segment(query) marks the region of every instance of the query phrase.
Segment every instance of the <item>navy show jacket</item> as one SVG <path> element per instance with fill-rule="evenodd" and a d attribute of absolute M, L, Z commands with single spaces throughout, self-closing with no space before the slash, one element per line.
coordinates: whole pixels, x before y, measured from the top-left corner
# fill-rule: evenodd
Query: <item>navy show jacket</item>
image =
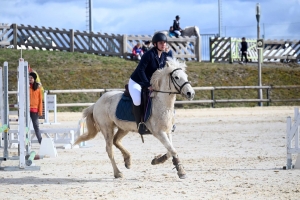
<path fill-rule="evenodd" d="M 157 52 L 156 47 L 154 47 L 149 50 L 142 56 L 140 61 L 134 72 L 132 74 L 130 78 L 137 83 L 143 87 L 147 87 L 151 86 L 150 81 L 153 74 L 157 69 L 160 69 L 164 67 L 166 63 L 167 54 L 166 52 L 162 52 L 161 56 L 159 59 Z"/>

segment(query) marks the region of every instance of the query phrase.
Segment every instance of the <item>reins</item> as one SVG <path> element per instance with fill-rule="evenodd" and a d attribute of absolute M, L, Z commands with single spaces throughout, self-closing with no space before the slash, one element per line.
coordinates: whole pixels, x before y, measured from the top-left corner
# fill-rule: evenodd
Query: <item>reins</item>
<path fill-rule="evenodd" d="M 172 94 L 181 94 L 181 91 L 183 87 L 187 84 L 190 84 L 190 82 L 186 82 L 182 85 L 180 86 L 172 76 L 173 73 L 178 70 L 182 70 L 182 68 L 178 68 L 174 70 L 170 73 L 170 75 L 169 76 L 171 80 L 171 81 L 169 81 L 169 88 L 171 91 L 171 87 L 170 82 L 171 82 L 172 82 L 174 86 L 177 91 L 177 92 L 168 91 L 152 90 L 155 92 L 164 93 L 168 93 L 169 95 Z"/>

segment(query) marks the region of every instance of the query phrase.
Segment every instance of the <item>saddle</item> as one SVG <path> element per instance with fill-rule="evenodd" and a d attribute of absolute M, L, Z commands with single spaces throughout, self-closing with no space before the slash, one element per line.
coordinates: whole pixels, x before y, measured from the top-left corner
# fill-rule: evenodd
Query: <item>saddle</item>
<path fill-rule="evenodd" d="M 128 89 L 128 84 L 125 85 L 125 90 L 120 101 L 119 102 L 116 111 L 116 116 L 119 120 L 130 121 L 135 121 L 135 119 L 134 115 L 132 111 L 132 107 L 133 103 Z M 142 111 L 141 115 L 143 116 L 143 122 L 145 122 L 149 119 L 151 115 L 152 99 L 153 98 L 149 98 L 149 90 L 146 88 L 142 88 L 141 107 Z"/>

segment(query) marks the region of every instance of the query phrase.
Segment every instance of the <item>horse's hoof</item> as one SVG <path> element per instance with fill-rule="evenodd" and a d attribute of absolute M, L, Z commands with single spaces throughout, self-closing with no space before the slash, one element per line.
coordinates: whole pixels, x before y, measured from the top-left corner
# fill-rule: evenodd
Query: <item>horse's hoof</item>
<path fill-rule="evenodd" d="M 155 165 L 158 164 L 157 161 L 157 159 L 155 158 L 151 161 L 151 165 Z"/>
<path fill-rule="evenodd" d="M 178 174 L 179 178 L 182 179 L 186 179 L 187 177 L 187 175 L 185 174 Z"/>
<path fill-rule="evenodd" d="M 125 162 L 125 167 L 128 169 L 132 168 L 131 167 L 131 165 L 126 163 Z"/>
<path fill-rule="evenodd" d="M 132 168 L 131 167 L 131 160 L 129 156 L 128 158 L 124 159 L 125 167 L 128 169 Z"/>
<path fill-rule="evenodd" d="M 151 164 L 154 165 L 161 164 L 165 162 L 168 158 L 166 154 L 165 153 L 162 157 L 161 153 L 160 155 L 156 156 L 155 157 L 152 161 Z"/>
<path fill-rule="evenodd" d="M 123 178 L 123 174 L 121 172 L 115 175 L 113 176 L 116 178 Z"/>

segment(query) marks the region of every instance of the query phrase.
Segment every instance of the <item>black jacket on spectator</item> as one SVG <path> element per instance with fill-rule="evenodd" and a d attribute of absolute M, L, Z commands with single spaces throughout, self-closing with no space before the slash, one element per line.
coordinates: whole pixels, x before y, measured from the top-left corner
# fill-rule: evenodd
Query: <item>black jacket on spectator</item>
<path fill-rule="evenodd" d="M 242 41 L 241 44 L 241 50 L 242 52 L 247 51 L 248 47 L 248 45 L 246 41 Z"/>
<path fill-rule="evenodd" d="M 180 32 L 181 29 L 179 23 L 179 21 L 175 20 L 174 19 L 173 26 L 173 30 L 179 30 Z"/>

